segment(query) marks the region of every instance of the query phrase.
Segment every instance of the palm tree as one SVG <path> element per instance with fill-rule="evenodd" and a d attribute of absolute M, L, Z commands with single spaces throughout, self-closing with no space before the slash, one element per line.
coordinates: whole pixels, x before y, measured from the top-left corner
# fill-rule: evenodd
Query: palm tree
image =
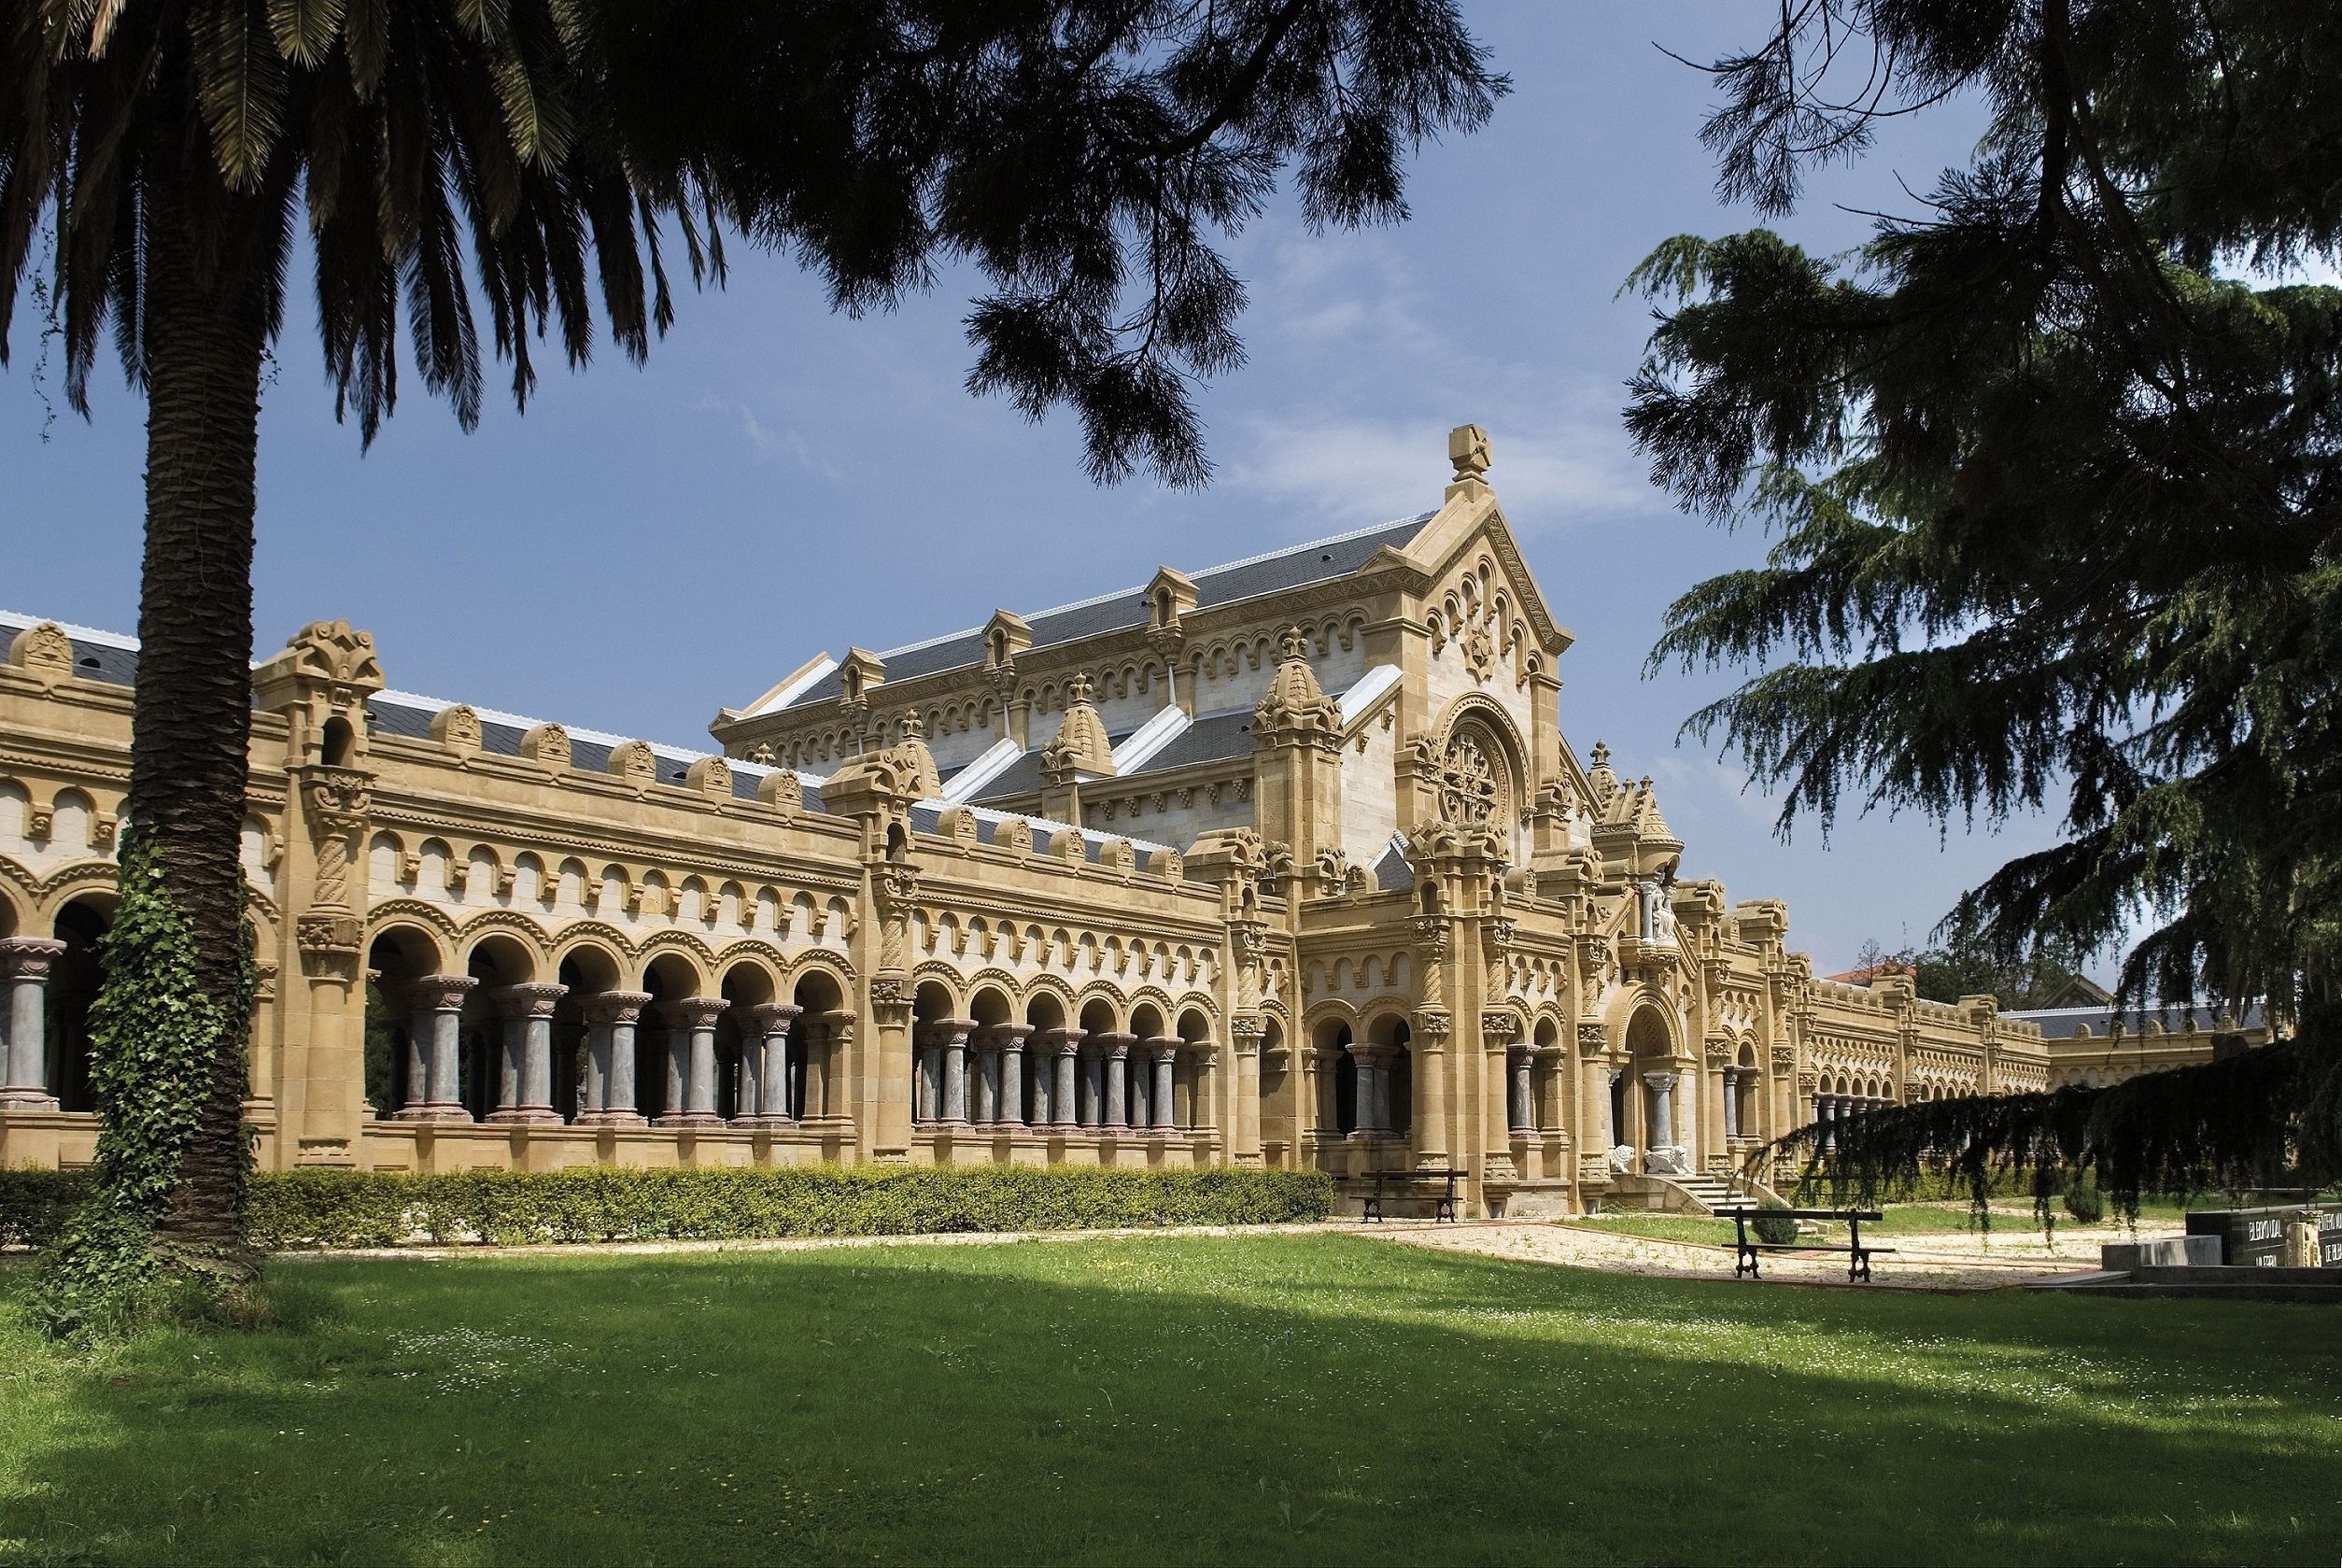
<path fill-rule="evenodd" d="M 588 360 L 599 311 L 614 344 L 638 361 L 672 311 L 661 239 L 680 235 L 694 281 L 721 277 L 726 230 L 791 251 L 825 273 L 838 306 L 860 311 L 927 282 L 934 255 L 969 259 L 996 287 L 971 315 L 976 388 L 1008 390 L 1030 416 L 1067 403 L 1084 421 L 1093 473 L 1110 479 L 1144 464 L 1178 483 L 1205 476 L 1189 382 L 1235 362 L 1242 290 L 1205 236 L 1240 226 L 1293 161 L 1309 219 L 1347 224 L 1401 217 L 1402 160 L 1440 129 L 1476 127 L 1505 88 L 1444 0 L 0 0 L 0 356 L 25 269 L 46 259 L 71 403 L 86 412 L 87 378 L 106 336 L 148 403 L 148 510 L 124 883 L 135 859 L 192 952 L 178 972 L 140 975 L 118 950 L 110 1016 L 123 1039 L 162 1031 L 198 1002 L 207 1044 L 195 1083 L 116 1085 L 100 1166 L 120 1170 L 128 1105 L 160 1125 L 176 1094 L 185 1126 L 131 1203 L 175 1250 L 240 1265 L 245 944 L 237 850 L 247 758 L 256 443 L 262 365 L 282 327 L 289 269 L 313 257 L 317 328 L 337 402 L 369 440 L 394 405 L 402 327 L 425 384 L 470 428 L 484 395 L 475 292 L 523 404 L 533 382 L 530 344 L 554 332 L 572 366 Z"/>

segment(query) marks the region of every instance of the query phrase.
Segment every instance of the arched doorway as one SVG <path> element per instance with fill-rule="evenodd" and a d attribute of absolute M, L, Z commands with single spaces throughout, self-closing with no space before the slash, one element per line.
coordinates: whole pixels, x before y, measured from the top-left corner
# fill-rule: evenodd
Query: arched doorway
<path fill-rule="evenodd" d="M 1693 1169 L 1689 1151 L 1694 1145 L 1688 1076 L 1678 1067 L 1670 1021 L 1657 1006 L 1644 1005 L 1632 1013 L 1624 1038 L 1633 1083 L 1626 1098 L 1639 1116 L 1641 1137 L 1638 1142 L 1645 1172 L 1659 1175 L 1686 1175 Z"/>
<path fill-rule="evenodd" d="M 46 1081 L 62 1111 L 92 1112 L 97 1109 L 91 1081 L 92 1045 L 89 1013 L 106 977 L 102 944 L 111 925 L 112 899 L 101 894 L 76 897 L 57 912 L 53 936 L 65 946 L 54 958 L 48 987 L 46 1015 Z"/>

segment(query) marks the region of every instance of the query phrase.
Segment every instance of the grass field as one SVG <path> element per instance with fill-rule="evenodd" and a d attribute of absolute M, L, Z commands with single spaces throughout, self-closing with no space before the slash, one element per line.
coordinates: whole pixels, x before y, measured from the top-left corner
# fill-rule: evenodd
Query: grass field
<path fill-rule="evenodd" d="M 40 1344 L 0 1299 L 0 1562 L 551 1564 L 812 1561 L 1338 1562 L 2331 1562 L 2342 1547 L 2342 1365 L 2332 1313 L 2307 1307 L 1825 1291 L 1615 1277 L 1461 1256 L 1338 1235 L 617 1256 L 279 1263 L 298 1328 L 201 1338 L 164 1334 L 100 1356 L 67 1357 Z"/>

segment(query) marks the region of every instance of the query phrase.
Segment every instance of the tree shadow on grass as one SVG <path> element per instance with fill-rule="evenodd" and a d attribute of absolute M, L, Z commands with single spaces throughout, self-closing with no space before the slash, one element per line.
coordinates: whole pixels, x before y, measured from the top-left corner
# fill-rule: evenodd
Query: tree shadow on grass
<path fill-rule="evenodd" d="M 2328 1477 L 2341 1469 L 2329 1316 L 2308 1307 L 1785 1291 L 1599 1275 L 1331 1236 L 578 1258 L 284 1264 L 339 1304 L 340 1321 L 304 1334 L 155 1339 L 103 1365 L 65 1370 L 54 1431 L 25 1447 L 0 1504 L 0 1544 L 106 1562 L 669 1563 L 748 1561 L 1477 1562 L 2325 1561 L 2342 1529 Z"/>

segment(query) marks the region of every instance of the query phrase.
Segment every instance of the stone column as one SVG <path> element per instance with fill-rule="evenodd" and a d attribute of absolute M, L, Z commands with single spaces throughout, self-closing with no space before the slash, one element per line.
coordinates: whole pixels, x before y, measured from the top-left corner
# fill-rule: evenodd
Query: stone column
<path fill-rule="evenodd" d="M 501 1123 L 559 1123 L 563 1119 L 551 1104 L 551 1024 L 555 1005 L 568 988 L 555 983 L 530 982 L 502 987 L 489 995 L 503 1019 L 503 1057 L 501 1064 L 498 1107 L 486 1120 Z"/>
<path fill-rule="evenodd" d="M 1176 1060 L 1183 1042 L 1175 1037 L 1158 1037 L 1146 1042 L 1150 1053 L 1152 1075 L 1152 1091 L 1150 1098 L 1151 1128 L 1166 1135 L 1178 1126 L 1176 1112 Z"/>
<path fill-rule="evenodd" d="M 1816 1123 L 1820 1130 L 1817 1144 L 1818 1151 L 1825 1154 L 1834 1151 L 1835 1142 L 1835 1124 L 1838 1115 L 1838 1100 L 1833 1096 L 1817 1096 Z"/>
<path fill-rule="evenodd" d="M 995 1069 L 997 1080 L 995 1119 L 1003 1129 L 1015 1130 L 1026 1125 L 1026 1112 L 1023 1098 L 1025 1082 L 1024 1044 L 1033 1032 L 1029 1024 L 1007 1024 L 995 1028 Z"/>
<path fill-rule="evenodd" d="M 1053 1085 L 1051 1095 L 1052 1127 L 1069 1133 L 1078 1129 L 1079 1105 L 1076 1081 L 1079 1065 L 1078 1057 L 1084 1036 L 1080 1030 L 1062 1029 L 1051 1033 L 1049 1050 L 1053 1068 Z"/>
<path fill-rule="evenodd" d="M 1723 1118 L 1725 1136 L 1728 1145 L 1739 1137 L 1739 1095 L 1740 1068 L 1727 1066 L 1722 1071 Z"/>
<path fill-rule="evenodd" d="M 1123 1123 L 1136 1130 L 1148 1128 L 1151 1123 L 1151 1081 L 1149 1066 L 1152 1053 L 1145 1038 L 1135 1038 L 1126 1057 L 1125 1076 L 1126 1093 Z"/>
<path fill-rule="evenodd" d="M 700 1127 L 724 1125 L 715 1111 L 717 1066 L 714 1043 L 714 1020 L 731 1004 L 723 997 L 689 997 L 666 1002 L 662 1007 L 670 1024 L 670 1085 L 676 1092 L 666 1111 L 656 1121 L 657 1125 Z"/>
<path fill-rule="evenodd" d="M 934 1024 L 941 1057 L 942 1082 L 941 1121 L 953 1127 L 966 1127 L 969 1123 L 966 1060 L 968 1036 L 975 1026 L 971 1020 L 941 1020 Z"/>
<path fill-rule="evenodd" d="M 989 1026 L 976 1030 L 971 1036 L 968 1048 L 975 1055 L 975 1069 L 972 1076 L 972 1120 L 978 1127 L 990 1128 L 998 1123 L 1001 1094 L 1001 1058 L 995 1029 Z"/>
<path fill-rule="evenodd" d="M 936 1027 L 930 1023 L 918 1023 L 913 1025 L 914 1071 L 912 1088 L 912 1110 L 914 1123 L 931 1123 L 938 1119 L 942 1095 L 941 1048 Z"/>
<path fill-rule="evenodd" d="M 7 1005 L 0 1020 L 7 1031 L 0 1038 L 0 1109 L 55 1110 L 60 1106 L 47 1081 L 47 1048 L 45 988 L 55 962 L 66 950 L 65 942 L 48 939 L 21 937 L 0 939 L 0 972 L 5 972 L 8 990 Z"/>
<path fill-rule="evenodd" d="M 1352 1136 L 1361 1139 L 1384 1137 L 1389 1127 L 1389 1047 L 1354 1042 L 1349 1048 L 1355 1069 L 1357 1124 Z"/>
<path fill-rule="evenodd" d="M 800 1112 L 804 1121 L 851 1122 L 854 1116 L 854 1102 L 848 1091 L 839 1088 L 839 1075 L 849 1065 L 858 1022 L 855 1013 L 842 1008 L 819 1014 L 822 1052 L 820 1069 L 817 1073 L 810 1054 L 807 1058 L 805 1102 Z M 886 1113 L 882 1106 L 875 1113 L 882 1117 Z"/>
<path fill-rule="evenodd" d="M 1103 1073 L 1103 1098 L 1101 1124 L 1108 1129 L 1126 1128 L 1128 1124 L 1128 1057 L 1136 1037 L 1124 1033 L 1108 1032 L 1093 1035 L 1091 1041 L 1099 1048 Z"/>
<path fill-rule="evenodd" d="M 1645 1072 L 1642 1081 L 1652 1090 L 1649 1134 L 1645 1148 L 1654 1150 L 1672 1147 L 1674 1140 L 1672 1094 L 1678 1076 L 1672 1072 Z"/>
<path fill-rule="evenodd" d="M 434 975 L 418 978 L 404 986 L 403 998 L 409 1006 L 408 1087 L 405 1102 L 391 1119 L 405 1122 L 467 1122 L 472 1119 L 460 1105 L 459 1072 L 460 1013 L 466 997 L 479 983 L 470 976 Z"/>
<path fill-rule="evenodd" d="M 1233 1067 L 1233 1087 L 1223 1084 L 1220 1070 L 1220 1048 L 1209 1041 L 1199 1044 L 1203 1074 L 1198 1087 L 1208 1081 L 1214 1088 L 1215 1111 L 1222 1110 L 1217 1102 L 1231 1093 L 1234 1103 L 1214 1121 L 1227 1129 L 1226 1156 L 1234 1164 L 1256 1167 L 1263 1162 L 1261 1120 L 1264 1028 L 1259 1017 L 1242 1016 L 1231 1022 L 1229 1058 Z"/>
<path fill-rule="evenodd" d="M 755 1078 L 756 1097 L 753 1107 L 744 1099 L 735 1124 L 779 1126 L 794 1124 L 790 1105 L 791 1076 L 788 1049 L 792 1026 L 802 1010 L 790 1004 L 773 1002 L 753 1006 L 744 1015 L 742 1048 L 743 1064 L 753 1059 L 756 1064 Z"/>
<path fill-rule="evenodd" d="M 1532 1077 L 1532 1052 L 1529 1048 L 1516 1047 L 1508 1054 L 1512 1083 L 1510 1130 L 1517 1135 L 1532 1135 L 1537 1129 L 1536 1110 Z"/>
<path fill-rule="evenodd" d="M 606 992 L 584 998 L 583 1007 L 588 1024 L 587 1110 L 580 1121 L 595 1125 L 639 1126 L 645 1123 L 637 1106 L 636 1075 L 636 1033 L 642 1011 L 653 1000 L 647 993 Z"/>

